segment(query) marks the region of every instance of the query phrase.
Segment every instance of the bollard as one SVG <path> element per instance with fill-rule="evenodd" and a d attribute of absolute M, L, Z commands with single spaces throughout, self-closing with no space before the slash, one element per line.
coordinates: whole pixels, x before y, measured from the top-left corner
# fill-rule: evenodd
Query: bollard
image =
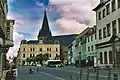
<path fill-rule="evenodd" d="M 99 80 L 99 69 L 97 67 L 97 69 L 96 72 L 97 70 L 96 75 L 96 80 Z"/>
<path fill-rule="evenodd" d="M 87 80 L 89 80 L 89 68 L 87 71 Z"/>
<path fill-rule="evenodd" d="M 80 70 L 80 80 L 83 80 L 81 79 L 82 75 L 82 67 Z"/>
<path fill-rule="evenodd" d="M 111 78 L 111 70 L 109 68 L 108 75 L 108 80 L 112 79 Z"/>
<path fill-rule="evenodd" d="M 114 73 L 114 80 L 118 80 L 118 73 Z"/>
<path fill-rule="evenodd" d="M 72 76 L 70 76 L 70 79 L 72 79 Z"/>
<path fill-rule="evenodd" d="M 80 78 L 78 77 L 77 75 L 77 80 Z"/>

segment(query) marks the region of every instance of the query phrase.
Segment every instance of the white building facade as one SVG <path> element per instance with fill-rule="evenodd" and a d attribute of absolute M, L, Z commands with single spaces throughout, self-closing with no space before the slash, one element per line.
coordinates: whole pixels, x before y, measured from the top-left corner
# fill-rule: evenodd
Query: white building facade
<path fill-rule="evenodd" d="M 79 56 L 76 52 L 76 46 L 75 48 L 76 40 L 74 40 L 68 47 L 68 64 L 75 64 L 75 61 L 78 60 L 78 56 Z"/>
<path fill-rule="evenodd" d="M 115 40 L 115 42 L 119 42 L 120 41 L 115 39 L 119 38 L 120 30 L 120 0 L 101 0 L 99 5 L 95 8 L 92 10 L 96 11 L 96 23 L 97 29 L 96 27 L 97 31 L 96 29 L 97 33 L 96 31 L 97 36 L 97 40 L 96 44 L 97 50 L 97 54 L 98 66 L 104 67 L 108 66 L 112 67 L 114 66 L 112 65 L 117 63 L 117 61 L 115 61 L 115 56 L 116 58 L 115 53 L 116 55 L 115 48 L 115 47 L 113 43 Z M 119 51 L 118 53 L 120 53 Z"/>
<path fill-rule="evenodd" d="M 95 61 L 97 57 L 96 50 L 96 45 L 95 47 L 97 37 L 96 34 L 96 26 L 95 26 L 91 28 L 90 29 L 89 33 L 90 34 L 86 35 L 86 53 L 87 61 L 92 61 L 92 63 L 93 61 L 92 66 L 96 66 L 97 65 L 96 61 Z"/>

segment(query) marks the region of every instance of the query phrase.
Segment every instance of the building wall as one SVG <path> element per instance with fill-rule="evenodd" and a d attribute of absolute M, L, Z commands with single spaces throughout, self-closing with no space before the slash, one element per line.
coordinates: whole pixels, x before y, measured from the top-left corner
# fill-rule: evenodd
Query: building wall
<path fill-rule="evenodd" d="M 113 62 L 110 63 L 110 60 L 111 58 L 109 58 L 109 53 L 111 51 L 112 52 L 112 47 L 110 46 L 108 47 L 98 49 L 97 53 L 98 53 L 98 65 L 101 66 L 101 67 L 110 66 L 112 67 Z M 107 59 L 107 62 L 105 63 L 105 54 L 107 54 L 106 59 Z M 102 58 L 100 57 L 100 53 L 102 53 Z M 113 58 L 113 55 L 112 58 Z M 105 53 L 106 52 L 106 53 Z"/>
<path fill-rule="evenodd" d="M 72 63 L 76 64 L 75 63 L 76 59 L 77 61 L 78 55 L 76 52 L 76 46 L 75 48 L 76 41 L 75 40 L 71 43 L 73 43 L 72 50 L 73 54 Z"/>
<path fill-rule="evenodd" d="M 57 53 L 58 57 L 60 54 L 60 45 L 58 44 L 21 44 L 20 49 L 20 53 L 19 51 L 20 55 L 19 53 L 20 60 L 20 64 L 22 64 L 22 61 L 26 61 L 26 58 L 30 57 L 30 55 L 31 53 L 33 57 L 33 53 L 35 57 L 37 55 L 40 54 L 45 54 L 46 53 L 51 54 L 50 60 L 51 59 L 55 59 Z M 31 48 L 33 50 L 34 47 L 34 51 L 32 51 L 31 52 Z M 40 51 L 40 48 L 42 48 L 42 51 Z M 47 51 L 47 48 L 49 48 L 49 51 Z M 25 57 L 23 57 L 23 54 L 25 54 Z M 51 47 L 51 52 L 50 50 Z M 57 47 L 57 52 L 56 50 Z M 25 52 L 24 50 L 25 48 Z"/>
<path fill-rule="evenodd" d="M 74 40 L 71 44 L 68 49 L 68 63 L 70 64 L 72 64 L 70 63 L 75 64 L 75 61 L 78 60 L 78 55 L 76 54 L 76 50 L 75 43 L 76 45 L 76 40 Z"/>
<path fill-rule="evenodd" d="M 112 25 L 112 21 L 116 20 L 117 33 L 119 33 L 118 19 L 119 17 L 120 19 L 120 13 L 119 15 L 120 11 L 120 7 L 119 10 L 117 4 L 118 6 L 118 2 L 117 1 L 119 0 L 115 0 L 116 2 L 116 10 L 112 12 L 112 9 L 111 4 L 112 0 L 111 0 L 101 8 L 98 10 L 96 12 L 97 17 L 96 17 L 97 31 L 97 41 L 98 39 L 97 43 L 100 43 L 105 42 L 109 40 L 113 34 L 113 32 L 112 28 L 113 30 Z M 106 27 L 107 23 L 108 25 L 110 22 L 110 29 L 111 35 L 104 38 L 103 37 L 103 28 Z M 110 14 L 107 15 L 105 12 L 105 17 L 103 18 L 103 10 L 104 8 L 106 13 L 106 5 L 107 5 L 110 4 Z M 99 30 L 102 29 L 102 39 L 99 39 Z M 99 20 L 98 16 L 100 15 L 98 15 L 101 10 L 101 16 L 102 18 Z M 106 30 L 106 34 L 107 36 L 107 32 Z"/>
<path fill-rule="evenodd" d="M 95 44 L 96 44 L 95 33 L 94 34 L 92 34 L 86 37 L 86 57 L 90 56 L 91 57 L 91 56 L 96 56 L 96 47 Z M 93 46 L 93 50 L 92 50 L 92 46 Z M 88 50 L 88 46 L 90 50 Z M 92 38 L 93 40 L 90 39 Z M 91 36 L 93 36 L 91 37 Z M 92 38 L 93 37 L 93 38 Z"/>
<path fill-rule="evenodd" d="M 114 34 L 116 34 L 117 36 L 120 32 L 120 26 L 118 20 L 120 17 L 120 8 L 118 8 L 118 0 L 115 0 L 115 5 L 115 10 L 112 10 L 112 1 L 114 1 L 114 0 L 111 0 L 107 2 L 104 6 L 97 10 L 96 11 L 96 19 L 97 33 L 97 44 L 103 43 L 104 42 L 108 42 L 113 35 Z M 110 61 L 109 56 L 109 51 L 112 51 L 112 46 L 107 46 L 108 45 L 112 45 L 110 44 L 105 44 L 101 46 L 105 46 L 107 47 L 105 47 L 97 49 L 97 53 L 99 61 L 98 59 L 98 66 L 103 66 L 112 65 L 112 63 L 109 63 L 109 59 Z M 114 25 L 113 21 L 117 22 L 116 23 L 116 33 L 114 33 L 115 31 L 114 27 L 113 29 L 113 23 Z M 108 32 L 107 25 L 110 24 L 110 35 L 108 35 L 109 31 Z M 108 14 L 107 13 L 106 9 L 107 11 L 107 6 L 108 4 L 110 8 L 109 8 L 110 10 Z M 107 63 L 104 62 L 105 58 L 105 55 L 103 54 L 107 54 L 106 61 L 107 59 Z M 100 35 L 99 31 L 101 28 L 101 36 L 102 36 L 100 40 L 99 34 Z M 100 57 L 100 53 L 103 53 L 102 58 Z M 100 11 L 101 13 L 101 20 L 99 17 Z M 100 60 L 103 59 L 102 63 L 100 63 Z M 105 14 L 103 17 L 104 11 L 105 8 Z M 106 36 L 103 35 L 105 34 Z"/>

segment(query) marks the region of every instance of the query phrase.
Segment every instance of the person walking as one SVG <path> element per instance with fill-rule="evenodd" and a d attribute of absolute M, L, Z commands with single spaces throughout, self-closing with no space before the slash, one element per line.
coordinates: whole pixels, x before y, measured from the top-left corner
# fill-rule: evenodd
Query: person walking
<path fill-rule="evenodd" d="M 39 67 L 37 67 L 37 73 L 39 71 Z"/>

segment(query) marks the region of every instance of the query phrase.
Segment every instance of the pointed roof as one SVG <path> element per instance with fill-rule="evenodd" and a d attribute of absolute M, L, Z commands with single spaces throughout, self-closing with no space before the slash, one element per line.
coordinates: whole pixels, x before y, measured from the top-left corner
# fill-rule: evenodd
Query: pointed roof
<path fill-rule="evenodd" d="M 46 8 L 44 11 L 44 16 L 42 26 L 41 30 L 39 32 L 38 37 L 47 37 L 52 36 L 51 32 L 49 28 L 48 17 L 47 19 Z"/>

